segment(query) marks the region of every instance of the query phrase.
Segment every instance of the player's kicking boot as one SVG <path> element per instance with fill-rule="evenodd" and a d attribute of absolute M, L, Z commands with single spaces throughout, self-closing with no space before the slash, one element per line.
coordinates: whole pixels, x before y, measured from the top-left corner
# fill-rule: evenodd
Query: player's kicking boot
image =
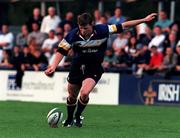
<path fill-rule="evenodd" d="M 67 127 L 68 128 L 72 126 L 73 124 L 73 119 L 71 120 L 64 120 L 62 123 L 62 127 Z"/>

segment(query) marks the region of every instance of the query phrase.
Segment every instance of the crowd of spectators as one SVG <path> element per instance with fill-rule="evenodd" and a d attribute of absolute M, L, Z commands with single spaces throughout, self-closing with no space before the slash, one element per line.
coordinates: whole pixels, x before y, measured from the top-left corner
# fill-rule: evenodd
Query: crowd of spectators
<path fill-rule="evenodd" d="M 131 73 L 140 76 L 145 72 L 151 74 L 156 74 L 164 76 L 171 74 L 179 74 L 180 70 L 180 33 L 179 22 L 173 22 L 169 20 L 165 11 L 161 11 L 159 20 L 155 21 L 154 25 L 151 30 L 148 24 L 144 23 L 140 24 L 137 26 L 128 30 L 124 30 L 124 32 L 120 34 L 112 34 L 108 40 L 108 45 L 103 64 L 105 71 L 109 71 L 125 73 Z M 20 75 L 22 75 L 24 70 L 36 70 L 34 71 L 44 70 L 52 60 L 59 43 L 68 33 L 70 31 L 77 26 L 74 20 L 74 15 L 72 11 L 67 12 L 64 19 L 57 15 L 54 7 L 48 7 L 48 16 L 42 17 L 40 14 L 40 8 L 34 8 L 32 16 L 21 26 L 21 31 L 15 36 L 9 29 L 9 24 L 3 24 L 0 34 L 0 69 L 10 69 L 14 68 L 18 70 Z M 122 23 L 130 18 L 123 16 L 121 8 L 117 7 L 114 11 L 114 15 L 111 16 L 108 11 L 103 14 L 98 10 L 94 10 L 94 24 L 113 24 Z M 63 70 L 69 69 L 71 62 L 70 62 L 74 52 L 70 51 L 67 57 L 66 57 L 59 63 L 58 69 Z"/>

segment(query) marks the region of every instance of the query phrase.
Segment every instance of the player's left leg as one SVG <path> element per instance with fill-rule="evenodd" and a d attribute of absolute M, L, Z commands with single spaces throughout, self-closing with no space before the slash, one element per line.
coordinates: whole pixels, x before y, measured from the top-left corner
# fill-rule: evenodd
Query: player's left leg
<path fill-rule="evenodd" d="M 74 111 L 76 107 L 76 103 L 78 94 L 80 89 L 80 86 L 78 85 L 73 84 L 69 83 L 68 84 L 68 94 L 69 94 L 67 98 L 67 106 L 66 104 L 67 108 L 67 119 L 63 122 L 63 126 L 66 127 L 71 127 L 73 123 L 73 119 Z"/>
<path fill-rule="evenodd" d="M 96 84 L 95 80 L 91 78 L 87 78 L 82 82 L 82 86 L 80 90 L 80 96 L 78 100 L 77 106 L 77 110 L 75 114 L 75 118 L 74 122 L 77 127 L 82 127 L 82 122 L 81 115 L 83 111 L 88 103 L 89 99 L 89 95 L 91 91 L 92 91 Z"/>

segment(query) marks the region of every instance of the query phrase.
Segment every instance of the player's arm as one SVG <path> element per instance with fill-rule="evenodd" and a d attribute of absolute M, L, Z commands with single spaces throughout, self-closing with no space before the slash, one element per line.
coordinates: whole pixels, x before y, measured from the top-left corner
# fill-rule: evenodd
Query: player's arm
<path fill-rule="evenodd" d="M 60 43 L 58 47 L 56 54 L 55 52 L 55 57 L 53 61 L 52 60 L 52 64 L 48 66 L 49 67 L 45 70 L 45 74 L 48 76 L 51 76 L 55 71 L 58 65 L 63 58 L 63 57 L 67 55 L 70 48 L 71 48 L 69 43 L 64 39 L 60 42 Z"/>
<path fill-rule="evenodd" d="M 144 22 L 148 22 L 154 19 L 157 15 L 156 13 L 151 13 L 153 14 L 150 14 L 144 18 L 135 20 L 127 21 L 123 23 L 122 24 L 122 28 L 125 29 L 130 27 L 135 26 L 139 24 Z"/>

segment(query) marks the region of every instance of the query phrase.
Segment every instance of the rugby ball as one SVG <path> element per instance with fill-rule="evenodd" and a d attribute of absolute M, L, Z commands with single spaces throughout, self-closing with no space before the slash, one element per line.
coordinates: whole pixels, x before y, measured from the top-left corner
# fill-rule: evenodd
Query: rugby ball
<path fill-rule="evenodd" d="M 63 113 L 58 109 L 60 108 L 54 108 L 48 112 L 47 117 L 47 121 L 50 127 L 54 128 L 58 127 L 58 125 L 61 121 L 62 123 Z"/>

